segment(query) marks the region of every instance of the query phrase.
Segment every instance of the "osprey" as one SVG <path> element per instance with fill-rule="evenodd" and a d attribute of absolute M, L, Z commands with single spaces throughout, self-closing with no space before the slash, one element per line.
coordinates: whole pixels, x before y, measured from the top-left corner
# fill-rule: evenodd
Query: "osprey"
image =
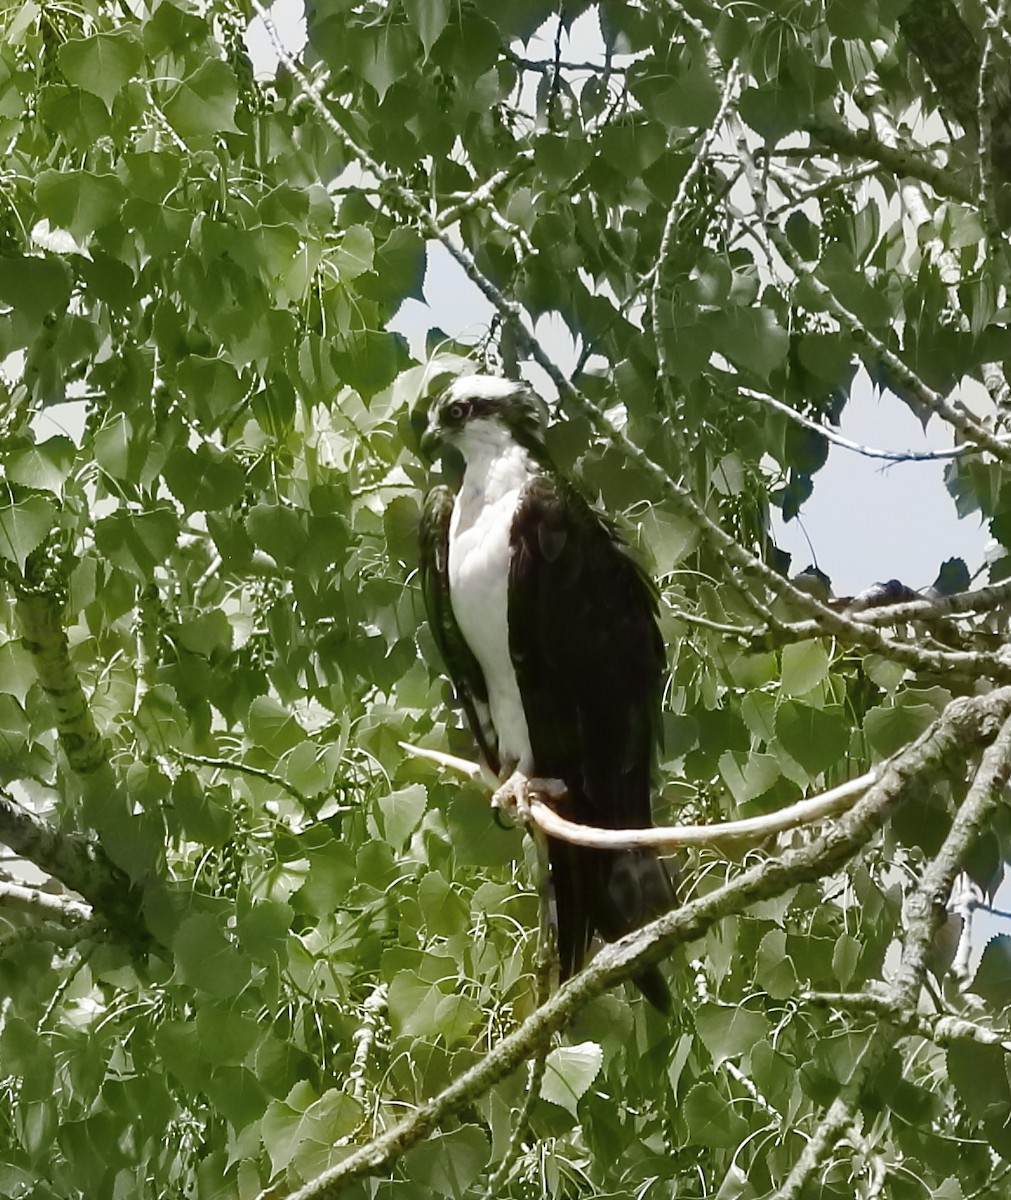
<path fill-rule="evenodd" d="M 659 725 L 665 650 L 657 626 L 657 592 L 610 522 L 553 468 L 545 449 L 539 403 L 523 383 L 480 374 L 457 378 L 434 407 L 423 445 L 450 444 L 462 453 L 466 468 L 458 493 L 439 485 L 427 497 L 420 533 L 421 578 L 430 628 L 486 765 L 502 780 L 516 769 L 528 778 L 561 779 L 569 796 L 561 814 L 580 823 L 615 828 L 651 826 L 651 776 Z M 549 854 L 561 979 L 581 969 L 594 933 L 612 941 L 667 911 L 675 902 L 670 878 L 657 856 L 649 849 L 608 851 L 579 847 L 551 838 Z M 668 1011 L 671 997 L 659 969 L 651 966 L 635 980 L 657 1008 Z"/>

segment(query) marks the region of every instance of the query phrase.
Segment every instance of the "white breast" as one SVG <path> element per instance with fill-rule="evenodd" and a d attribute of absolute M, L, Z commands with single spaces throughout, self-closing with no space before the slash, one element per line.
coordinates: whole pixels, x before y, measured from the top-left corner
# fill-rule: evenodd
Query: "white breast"
<path fill-rule="evenodd" d="M 468 461 L 463 484 L 456 498 L 450 529 L 448 570 L 453 611 L 461 631 L 482 669 L 489 692 L 489 704 L 504 770 L 519 769 L 529 774 L 533 769 L 527 723 L 509 651 L 507 616 L 507 593 L 512 519 L 521 493 L 534 469 L 524 450 L 506 437 L 497 423 L 476 421 L 474 426 L 493 426 L 462 446 Z"/>

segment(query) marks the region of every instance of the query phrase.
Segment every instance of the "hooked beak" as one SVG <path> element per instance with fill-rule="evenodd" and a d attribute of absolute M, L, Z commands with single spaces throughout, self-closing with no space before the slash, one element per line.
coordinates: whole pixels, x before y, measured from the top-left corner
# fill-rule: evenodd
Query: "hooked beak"
<path fill-rule="evenodd" d="M 429 422 L 420 440 L 419 444 L 422 455 L 431 463 L 437 456 L 442 444 L 442 434 L 436 422 Z"/>

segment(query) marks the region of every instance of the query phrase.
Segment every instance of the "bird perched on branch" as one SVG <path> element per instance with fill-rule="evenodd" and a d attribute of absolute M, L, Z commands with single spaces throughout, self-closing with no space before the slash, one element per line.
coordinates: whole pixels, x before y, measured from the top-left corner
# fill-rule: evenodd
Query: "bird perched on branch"
<path fill-rule="evenodd" d="M 436 486 L 427 497 L 421 528 L 421 578 L 431 631 L 486 765 L 502 780 L 516 771 L 529 778 L 562 780 L 568 794 L 560 813 L 572 820 L 606 829 L 651 826 L 651 776 L 659 728 L 665 650 L 657 627 L 657 590 L 609 521 L 552 467 L 545 447 L 540 403 L 523 383 L 477 373 L 456 379 L 432 409 L 423 449 L 449 444 L 462 454 L 466 469 L 458 492 Z M 581 969 L 594 934 L 613 941 L 673 907 L 675 894 L 667 871 L 652 850 L 592 850 L 551 838 L 549 854 L 561 979 Z M 658 967 L 646 968 L 635 980 L 659 1009 L 668 1011 L 671 997 Z"/>

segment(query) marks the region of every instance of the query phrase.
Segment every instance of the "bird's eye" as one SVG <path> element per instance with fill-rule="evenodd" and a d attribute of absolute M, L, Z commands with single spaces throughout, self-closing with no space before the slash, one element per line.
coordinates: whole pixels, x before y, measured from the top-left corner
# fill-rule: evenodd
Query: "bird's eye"
<path fill-rule="evenodd" d="M 462 402 L 455 402 L 448 408 L 447 413 L 448 417 L 454 421 L 461 421 L 466 415 L 468 411 L 468 405 Z"/>

